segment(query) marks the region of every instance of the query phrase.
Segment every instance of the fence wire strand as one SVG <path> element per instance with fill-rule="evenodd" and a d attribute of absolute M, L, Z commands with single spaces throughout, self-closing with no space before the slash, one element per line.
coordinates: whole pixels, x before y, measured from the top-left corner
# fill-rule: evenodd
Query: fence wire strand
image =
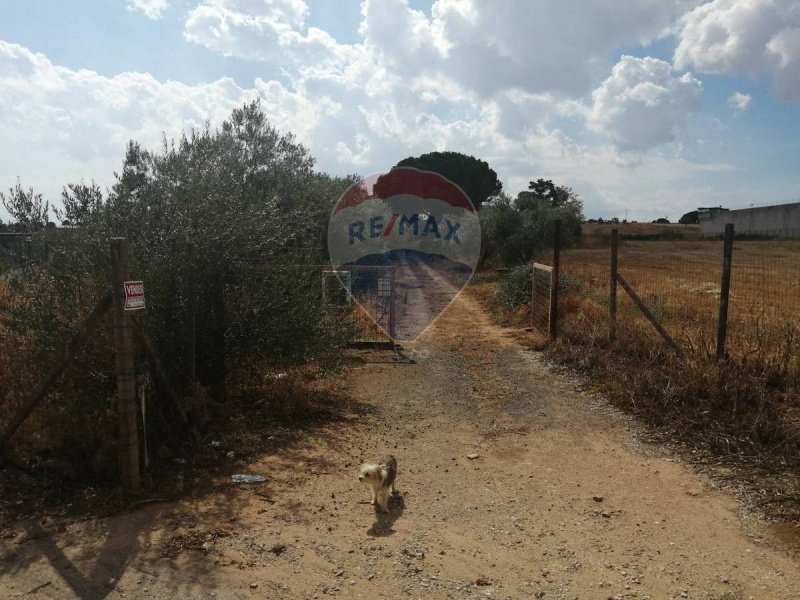
<path fill-rule="evenodd" d="M 686 349 L 710 352 L 716 338 L 718 321 L 723 250 L 723 241 L 706 240 L 702 241 L 624 241 L 619 244 L 618 271 L 673 338 Z M 735 241 L 733 254 L 728 323 L 728 353 L 733 356 L 744 357 L 757 354 L 765 358 L 784 358 L 787 352 L 798 354 L 793 344 L 798 333 L 797 314 L 800 307 L 800 242 L 787 240 Z M 583 319 L 594 319 L 599 326 L 607 325 L 610 275 L 610 249 L 606 248 L 571 249 L 562 253 L 561 294 L 576 300 L 562 304 L 562 319 L 571 311 L 580 311 Z M 622 288 L 617 287 L 618 308 L 617 325 L 620 332 L 632 328 L 657 340 L 658 334 L 645 321 L 643 316 Z"/>

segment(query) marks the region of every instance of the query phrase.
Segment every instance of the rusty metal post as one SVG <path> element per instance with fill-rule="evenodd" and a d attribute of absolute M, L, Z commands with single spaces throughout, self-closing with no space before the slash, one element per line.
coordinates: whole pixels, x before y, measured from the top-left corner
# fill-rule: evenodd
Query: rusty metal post
<path fill-rule="evenodd" d="M 116 356 L 116 378 L 117 382 L 119 435 L 118 446 L 118 458 L 121 481 L 125 491 L 130 492 L 138 490 L 140 481 L 137 404 L 136 393 L 134 343 L 130 317 L 124 309 L 125 299 L 124 282 L 129 279 L 127 241 L 123 238 L 111 238 L 112 263 L 113 267 L 112 280 L 114 331 L 114 337 Z"/>
<path fill-rule="evenodd" d="M 731 277 L 733 244 L 734 232 L 734 225 L 730 223 L 725 225 L 722 272 L 720 290 L 718 323 L 716 355 L 718 359 L 724 358 L 726 351 L 727 325 L 728 315 Z"/>
<path fill-rule="evenodd" d="M 561 228 L 561 221 L 557 219 L 554 223 L 553 256 L 553 260 L 551 276 L 550 301 L 549 324 L 549 337 L 550 341 L 556 341 L 558 333 L 558 305 L 560 262 Z"/>
<path fill-rule="evenodd" d="M 610 270 L 609 293 L 609 337 L 612 341 L 616 339 L 617 327 L 617 283 L 618 261 L 618 228 L 611 229 L 611 251 Z"/>

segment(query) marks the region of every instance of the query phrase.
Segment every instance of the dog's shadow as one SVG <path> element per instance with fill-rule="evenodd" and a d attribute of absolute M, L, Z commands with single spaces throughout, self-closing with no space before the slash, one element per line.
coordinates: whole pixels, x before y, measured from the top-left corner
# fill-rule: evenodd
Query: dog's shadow
<path fill-rule="evenodd" d="M 396 492 L 389 499 L 389 514 L 382 513 L 377 505 L 375 508 L 375 514 L 376 520 L 367 532 L 368 535 L 374 537 L 385 537 L 394 534 L 392 526 L 403 514 L 405 507 L 404 497 L 400 493 Z"/>

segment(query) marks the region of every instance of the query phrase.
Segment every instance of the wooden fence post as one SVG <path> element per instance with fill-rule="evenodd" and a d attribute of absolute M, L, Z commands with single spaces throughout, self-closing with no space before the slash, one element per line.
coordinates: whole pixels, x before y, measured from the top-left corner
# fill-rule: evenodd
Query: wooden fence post
<path fill-rule="evenodd" d="M 730 223 L 725 225 L 724 239 L 723 260 L 720 291 L 716 355 L 718 359 L 724 358 L 726 351 L 727 325 L 731 276 L 734 229 L 734 225 Z"/>
<path fill-rule="evenodd" d="M 609 293 L 609 337 L 612 342 L 616 339 L 617 325 L 617 283 L 618 261 L 618 228 L 611 229 L 611 253 L 610 270 Z"/>
<path fill-rule="evenodd" d="M 118 443 L 118 458 L 121 481 L 125 491 L 132 492 L 137 490 L 140 484 L 138 427 L 133 334 L 130 319 L 124 308 L 125 300 L 124 282 L 129 279 L 127 241 L 123 238 L 111 238 L 111 249 L 113 270 L 112 281 L 114 328 L 114 337 L 116 356 L 116 370 L 118 405 L 119 438 Z"/>
<path fill-rule="evenodd" d="M 560 281 L 559 275 L 560 269 L 561 221 L 557 219 L 554 223 L 553 256 L 553 260 L 551 276 L 550 302 L 549 323 L 549 337 L 550 341 L 556 341 L 558 333 L 557 327 L 558 325 L 558 297 Z"/>

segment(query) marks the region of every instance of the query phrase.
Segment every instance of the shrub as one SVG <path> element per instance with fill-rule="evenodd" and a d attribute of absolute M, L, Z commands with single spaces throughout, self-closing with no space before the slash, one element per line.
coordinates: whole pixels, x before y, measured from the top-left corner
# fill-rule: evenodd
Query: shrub
<path fill-rule="evenodd" d="M 509 269 L 503 276 L 500 282 L 500 288 L 502 300 L 505 305 L 514 308 L 520 306 L 529 302 L 531 298 L 532 282 L 532 269 L 530 265 L 519 265 Z"/>
<path fill-rule="evenodd" d="M 509 266 L 528 262 L 543 250 L 552 247 L 554 242 L 554 224 L 557 219 L 561 221 L 561 243 L 566 246 L 573 245 L 581 237 L 581 226 L 583 219 L 581 201 L 567 188 L 560 188 L 567 199 L 563 203 L 555 205 L 549 200 L 536 197 L 532 192 L 521 192 L 515 201 L 504 195 L 498 197 L 483 206 L 479 212 L 482 234 L 482 255 L 484 260 L 498 259 Z"/>
<path fill-rule="evenodd" d="M 295 365 L 323 355 L 347 342 L 348 320 L 328 317 L 322 298 L 319 265 L 325 261 L 323 228 L 335 199 L 352 182 L 313 171 L 313 157 L 289 135 L 281 135 L 268 123 L 257 102 L 238 109 L 217 129 L 194 130 L 156 152 L 148 152 L 132 141 L 128 145 L 123 166 L 107 199 L 100 199 L 95 188 L 72 186 L 64 194 L 81 194 L 72 207 L 81 225 L 63 232 L 49 260 L 0 271 L 12 292 L 0 296 L 0 347 L 17 349 L 0 357 L 3 415 L 12 415 L 23 393 L 29 391 L 62 348 L 66 337 L 87 314 L 108 285 L 110 270 L 109 238 L 119 235 L 128 239 L 132 278 L 145 281 L 148 309 L 138 317 L 149 332 L 168 371 L 169 384 L 189 406 L 204 394 L 196 384 L 209 391 L 210 406 L 225 400 L 226 381 L 245 357 L 254 365 Z M 107 322 L 52 395 L 52 402 L 39 415 L 68 414 L 85 420 L 83 432 L 91 421 L 101 437 L 103 420 L 94 418 L 109 411 L 115 393 L 110 334 Z M 193 420 L 160 389 L 161 399 L 153 402 L 148 436 L 178 442 L 207 419 Z M 40 447 L 58 445 L 58 430 L 39 420 L 25 439 Z M 193 335 L 197 352 L 191 357 L 187 349 Z M 141 374 L 148 372 L 146 361 L 136 367 Z"/>

